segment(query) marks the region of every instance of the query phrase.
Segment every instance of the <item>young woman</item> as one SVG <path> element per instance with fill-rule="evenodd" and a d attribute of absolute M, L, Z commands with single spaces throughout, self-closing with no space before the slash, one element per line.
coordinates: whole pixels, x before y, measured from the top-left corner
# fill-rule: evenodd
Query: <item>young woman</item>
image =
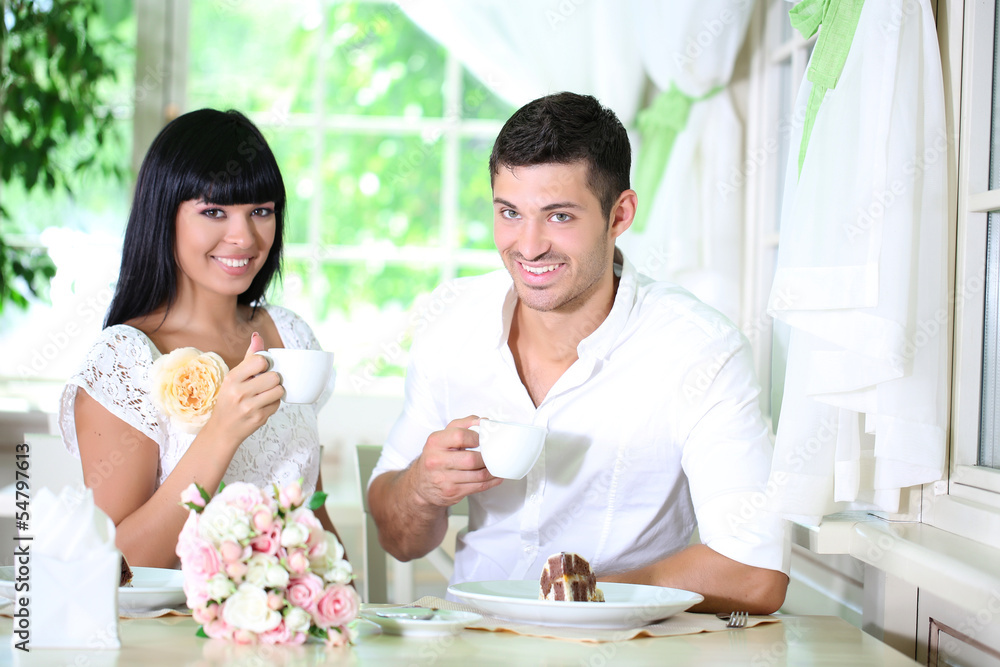
<path fill-rule="evenodd" d="M 120 275 L 102 335 L 92 347 L 80 371 L 69 380 L 61 400 L 59 424 L 68 449 L 80 456 L 86 485 L 93 490 L 95 501 L 117 525 L 117 544 L 132 566 L 175 567 L 175 545 L 188 512 L 179 505 L 181 491 L 194 481 L 213 493 L 222 480 L 283 486 L 302 477 L 305 494 L 321 487 L 317 413 L 327 397 L 312 405 L 284 404 L 278 377 L 255 351 L 278 347 L 320 349 L 310 327 L 290 310 L 261 304 L 272 279 L 280 270 L 286 197 L 283 182 L 273 154 L 258 129 L 243 114 L 205 109 L 180 116 L 159 132 L 142 163 L 125 234 Z M 183 346 L 218 353 L 229 368 L 210 418 L 196 434 L 190 434 L 164 414 L 152 400 L 151 366 L 159 357 Z M 316 513 L 326 529 L 334 530 L 324 508 Z"/>

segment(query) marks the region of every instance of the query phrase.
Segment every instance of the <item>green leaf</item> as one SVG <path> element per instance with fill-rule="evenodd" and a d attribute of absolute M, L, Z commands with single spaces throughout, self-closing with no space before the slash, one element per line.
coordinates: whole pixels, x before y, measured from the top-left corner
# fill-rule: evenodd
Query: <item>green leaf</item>
<path fill-rule="evenodd" d="M 328 495 L 325 491 L 317 491 L 312 494 L 306 505 L 311 511 L 315 511 L 324 505 Z"/>
<path fill-rule="evenodd" d="M 218 489 L 217 493 L 221 493 L 225 487 L 225 482 L 220 480 L 219 488 Z"/>
<path fill-rule="evenodd" d="M 211 501 L 211 497 L 205 489 L 200 485 L 196 484 L 196 488 L 197 488 L 201 496 L 207 503 Z M 219 490 L 220 492 L 222 488 L 221 482 Z"/>
<path fill-rule="evenodd" d="M 195 636 L 197 637 L 204 638 L 209 638 L 209 636 L 205 633 L 204 628 L 204 626 L 199 626 Z"/>

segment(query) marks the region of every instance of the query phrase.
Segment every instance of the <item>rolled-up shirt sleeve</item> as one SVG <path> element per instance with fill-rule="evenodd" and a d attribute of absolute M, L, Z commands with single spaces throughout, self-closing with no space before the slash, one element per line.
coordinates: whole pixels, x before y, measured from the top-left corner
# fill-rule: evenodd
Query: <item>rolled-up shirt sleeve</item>
<path fill-rule="evenodd" d="M 772 447 L 768 429 L 762 418 L 759 403 L 760 388 L 755 376 L 750 348 L 744 337 L 735 331 L 730 335 L 713 340 L 688 374 L 688 378 L 697 378 L 684 393 L 684 399 L 690 403 L 691 422 L 684 443 L 681 463 L 689 482 L 691 496 L 702 542 L 724 556 L 751 566 L 789 572 L 790 551 L 786 523 L 782 518 L 766 510 Z"/>

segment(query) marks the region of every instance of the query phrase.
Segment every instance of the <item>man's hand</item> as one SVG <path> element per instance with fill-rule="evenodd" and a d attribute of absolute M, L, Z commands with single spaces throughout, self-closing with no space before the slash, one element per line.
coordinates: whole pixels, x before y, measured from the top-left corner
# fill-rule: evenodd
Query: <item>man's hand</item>
<path fill-rule="evenodd" d="M 406 561 L 424 556 L 440 544 L 448 528 L 447 508 L 468 496 L 498 486 L 504 479 L 494 477 L 486 470 L 480 452 L 470 450 L 479 444 L 478 434 L 468 428 L 479 423 L 478 415 L 451 421 L 445 429 L 433 433 L 428 437 L 420 456 L 405 470 L 383 474 L 373 480 L 368 492 L 369 505 L 379 530 L 379 541 L 386 551 L 399 560 Z"/>
<path fill-rule="evenodd" d="M 432 433 L 428 438 L 421 454 L 411 465 L 406 474 L 410 476 L 415 491 L 426 504 L 437 507 L 448 507 L 456 504 L 467 496 L 493 488 L 503 482 L 502 478 L 493 477 L 486 468 L 479 451 L 469 451 L 479 445 L 479 434 L 468 428 L 480 423 L 477 415 L 451 421 L 445 429 Z"/>

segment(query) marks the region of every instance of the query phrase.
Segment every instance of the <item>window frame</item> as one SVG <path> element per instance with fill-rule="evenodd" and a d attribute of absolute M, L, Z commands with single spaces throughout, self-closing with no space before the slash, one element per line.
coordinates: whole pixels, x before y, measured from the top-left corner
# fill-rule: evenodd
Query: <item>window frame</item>
<path fill-rule="evenodd" d="M 810 51 L 817 38 L 805 39 L 789 25 L 788 3 L 783 0 L 771 0 L 758 5 L 749 30 L 758 42 L 752 53 L 752 78 L 748 103 L 746 156 L 767 155 L 760 168 L 748 174 L 745 203 L 746 219 L 741 329 L 751 343 L 758 380 L 762 388 L 762 406 L 766 406 L 765 417 L 773 431 L 773 406 L 771 401 L 774 333 L 773 318 L 766 312 L 774 276 L 780 235 L 779 213 L 787 162 L 781 159 L 781 133 L 792 131 L 796 98 L 807 69 Z M 781 100 L 781 68 L 787 64 L 789 68 L 787 99 Z"/>
<path fill-rule="evenodd" d="M 936 9 L 946 91 L 958 91 L 945 101 L 950 135 L 959 139 L 949 145 L 949 254 L 954 270 L 949 272 L 949 293 L 953 295 L 950 438 L 947 481 L 923 486 L 917 518 L 923 523 L 1000 548 L 1000 471 L 976 465 L 979 453 L 984 342 L 985 246 L 989 211 L 1000 211 L 1000 189 L 989 190 L 990 142 L 981 139 L 990 136 L 993 91 L 995 7 L 987 3 L 938 3 Z"/>

